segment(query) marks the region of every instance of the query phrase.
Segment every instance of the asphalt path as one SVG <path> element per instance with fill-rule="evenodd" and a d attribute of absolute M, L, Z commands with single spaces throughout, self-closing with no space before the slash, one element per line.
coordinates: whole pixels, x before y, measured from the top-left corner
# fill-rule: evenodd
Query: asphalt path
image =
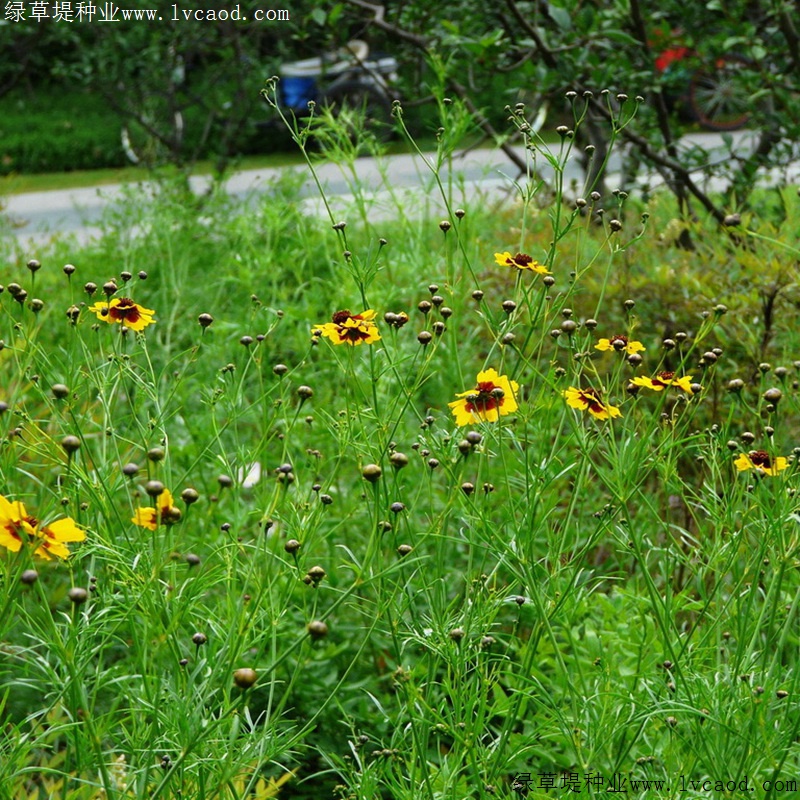
<path fill-rule="evenodd" d="M 431 166 L 435 161 L 435 153 L 407 155 L 358 159 L 350 170 L 332 163 L 321 163 L 316 169 L 332 211 L 338 219 L 347 219 L 353 208 L 354 192 L 361 192 L 361 207 L 367 208 L 371 218 L 397 213 L 398 204 L 415 214 L 442 214 L 443 208 Z M 75 235 L 79 241 L 85 241 L 100 234 L 99 222 L 106 211 L 120 202 L 125 190 L 120 184 L 96 188 L 72 189 L 11 195 L 2 202 L 3 228 L 12 231 L 21 243 L 34 247 L 55 236 Z M 477 199 L 513 197 L 527 180 L 501 151 L 494 149 L 476 149 L 455 156 L 439 169 L 439 179 L 451 190 L 454 202 L 464 204 Z M 324 216 L 328 213 L 310 172 L 301 166 L 240 171 L 232 174 L 224 184 L 230 196 L 249 202 L 269 191 L 270 184 L 288 169 L 300 170 L 304 177 L 300 193 L 306 213 Z M 685 137 L 681 142 L 682 149 L 699 145 L 707 151 L 711 161 L 730 158 L 723 139 L 719 134 L 702 133 Z M 564 189 L 575 197 L 583 194 L 583 173 L 576 158 L 571 158 L 564 169 Z M 756 137 L 751 131 L 733 133 L 736 152 L 747 153 Z M 619 186 L 620 154 L 612 154 L 607 171 L 607 180 L 611 189 Z M 552 181 L 553 173 L 543 158 L 537 157 L 534 167 L 543 180 Z M 209 188 L 211 178 L 196 175 L 190 179 L 193 190 L 201 194 Z M 800 160 L 778 176 L 796 180 L 800 174 Z M 660 183 L 657 175 L 643 175 L 639 180 L 651 186 Z M 157 184 L 136 184 L 136 191 L 157 192 Z"/>

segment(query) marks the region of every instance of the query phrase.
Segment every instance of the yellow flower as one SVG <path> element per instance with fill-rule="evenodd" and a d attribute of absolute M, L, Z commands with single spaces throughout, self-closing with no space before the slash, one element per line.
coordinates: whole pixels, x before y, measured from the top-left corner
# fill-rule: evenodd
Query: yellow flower
<path fill-rule="evenodd" d="M 23 504 L 18 501 L 12 502 L 0 495 L 0 545 L 12 552 L 18 552 L 25 543 L 35 547 L 34 554 L 48 560 L 53 556 L 65 560 L 70 554 L 66 543 L 85 540 L 85 532 L 70 518 L 62 518 L 43 526 L 37 519 L 27 513 Z"/>
<path fill-rule="evenodd" d="M 520 270 L 529 270 L 544 275 L 550 273 L 544 265 L 540 264 L 529 255 L 522 253 L 518 253 L 512 257 L 510 252 L 494 253 L 496 263 L 501 266 L 507 266 L 514 267 Z"/>
<path fill-rule="evenodd" d="M 478 373 L 475 388 L 456 394 L 460 399 L 448 404 L 455 418 L 455 422 L 459 426 L 474 424 L 481 421 L 494 422 L 500 417 L 514 412 L 519 408 L 515 398 L 519 390 L 519 385 L 505 376 L 501 376 L 493 368 Z"/>
<path fill-rule="evenodd" d="M 655 378 L 642 377 L 638 377 L 631 380 L 632 384 L 656 391 L 661 391 L 670 386 L 674 386 L 688 393 L 691 393 L 691 375 L 685 376 L 677 379 L 674 372 L 660 372 Z"/>
<path fill-rule="evenodd" d="M 587 409 L 593 417 L 603 420 L 622 416 L 619 408 L 603 402 L 598 391 L 594 389 L 582 389 L 572 387 L 564 391 L 563 395 L 568 405 L 573 408 L 583 411 Z"/>
<path fill-rule="evenodd" d="M 136 525 L 147 528 L 151 530 L 156 530 L 159 523 L 167 525 L 175 523 L 179 521 L 182 515 L 180 510 L 173 505 L 173 498 L 169 490 L 164 489 L 156 500 L 156 508 L 150 507 L 138 507 L 132 520 Z"/>
<path fill-rule="evenodd" d="M 601 351 L 607 351 L 614 350 L 631 355 L 646 349 L 641 342 L 629 340 L 627 336 L 623 335 L 615 335 L 609 339 L 601 338 L 594 348 Z"/>
<path fill-rule="evenodd" d="M 371 344 L 381 339 L 378 329 L 374 321 L 376 314 L 374 310 L 369 309 L 359 314 L 353 314 L 348 310 L 337 311 L 332 318 L 332 322 L 319 325 L 312 330 L 312 335 L 323 335 L 337 345 L 344 344 L 356 345 L 365 344 Z"/>
<path fill-rule="evenodd" d="M 788 467 L 788 461 L 786 457 L 777 457 L 773 460 L 767 452 L 762 450 L 754 450 L 746 454 L 742 454 L 733 462 L 738 471 L 754 470 L 763 475 L 775 476 L 781 471 Z"/>
<path fill-rule="evenodd" d="M 153 317 L 155 311 L 142 307 L 129 298 L 115 298 L 107 302 L 97 302 L 88 310 L 96 314 L 98 318 L 109 323 L 119 323 L 138 333 L 152 323 L 156 321 Z"/>

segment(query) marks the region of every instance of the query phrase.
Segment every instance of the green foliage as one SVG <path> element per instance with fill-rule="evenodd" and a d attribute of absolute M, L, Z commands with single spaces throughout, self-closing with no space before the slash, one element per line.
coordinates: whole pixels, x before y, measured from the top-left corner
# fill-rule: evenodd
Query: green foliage
<path fill-rule="evenodd" d="M 629 183 L 644 165 L 657 169 L 676 194 L 684 214 L 690 218 L 700 208 L 715 215 L 720 224 L 729 211 L 743 209 L 765 169 L 782 165 L 798 136 L 800 40 L 792 3 L 769 0 L 692 4 L 635 0 L 629 3 L 596 4 L 577 0 L 542 2 L 515 0 L 487 6 L 464 1 L 440 7 L 418 2 L 387 9 L 386 30 L 395 35 L 395 46 L 408 50 L 410 45 L 447 65 L 446 90 L 468 99 L 496 128 L 503 106 L 521 100 L 532 107 L 548 97 L 557 114 L 556 124 L 571 125 L 571 110 L 563 98 L 568 91 L 589 99 L 587 120 L 578 133 L 581 145 L 593 148 L 599 158 L 586 164 L 588 182 L 606 194 L 601 165 L 610 143 L 607 122 L 626 110 L 627 99 L 640 98 L 635 120 L 616 132 L 637 157 L 631 161 Z M 675 144 L 694 122 L 734 127 L 746 118 L 748 127 L 758 132 L 755 148 L 741 148 L 728 141 L 728 157 L 712 157 L 702 143 L 683 149 Z M 695 175 L 720 177 L 729 186 L 723 198 L 711 198 Z M 487 135 L 496 136 L 489 125 L 482 125 Z"/>
<path fill-rule="evenodd" d="M 514 202 L 501 204 L 446 177 L 466 117 L 461 102 L 443 103 L 438 151 L 424 168 L 422 194 L 405 200 L 386 176 L 377 197 L 351 177 L 352 204 L 341 208 L 331 196 L 323 220 L 300 197 L 303 175 L 288 175 L 244 208 L 217 192 L 198 199 L 178 180 L 147 196 L 138 186 L 105 221 L 104 236 L 84 248 L 58 241 L 33 264 L 4 241 L 8 279 L 1 294 L 0 490 L 47 526 L 68 515 L 87 531 L 66 562 L 42 561 L 8 537 L 26 529 L 0 503 L 0 796 L 99 800 L 340 796 L 359 800 L 513 796 L 516 775 L 555 781 L 630 779 L 748 781 L 754 797 L 767 797 L 766 782 L 798 774 L 796 695 L 798 691 L 798 437 L 797 330 L 777 313 L 761 354 L 772 362 L 752 373 L 742 337 L 767 331 L 758 314 L 765 291 L 780 284 L 772 310 L 792 309 L 791 264 L 797 255 L 794 199 L 776 194 L 731 234 L 709 219 L 697 223 L 695 252 L 666 245 L 679 225 L 675 205 L 661 194 L 639 209 L 631 197 L 603 213 L 518 183 Z M 356 313 L 377 310 L 378 342 L 340 347 L 318 332 L 341 309 Z M 517 383 L 514 411 L 489 420 L 476 376 L 490 367 Z M 103 313 L 107 292 L 154 310 L 156 322 L 135 335 Z M 346 127 L 325 138 L 350 177 L 363 133 Z M 621 415 L 605 420 L 566 403 L 569 388 L 592 389 Z M 555 145 L 526 141 L 561 177 L 575 141 L 564 136 Z M 449 406 L 464 392 L 479 395 L 472 424 L 459 428 Z M 161 497 L 157 480 L 174 496 L 152 530 L 134 522 Z M 640 359 L 595 345 L 620 333 L 644 344 Z M 529 253 L 550 275 L 497 263 L 494 253 Z M 631 384 L 666 372 L 691 381 L 691 391 L 672 385 L 657 391 Z M 764 449 L 776 474 L 736 466 Z M 311 138 L 296 130 L 309 172 L 317 178 Z M 736 264 L 740 267 L 730 292 L 719 279 Z M 435 197 L 441 205 L 424 214 L 421 198 Z"/>
<path fill-rule="evenodd" d="M 42 89 L 32 96 L 18 92 L 4 96 L 0 101 L 4 109 L 0 115 L 0 174 L 65 171 L 120 166 L 123 158 L 120 142 L 118 118 L 109 113 L 102 99 L 87 93 L 49 91 Z"/>

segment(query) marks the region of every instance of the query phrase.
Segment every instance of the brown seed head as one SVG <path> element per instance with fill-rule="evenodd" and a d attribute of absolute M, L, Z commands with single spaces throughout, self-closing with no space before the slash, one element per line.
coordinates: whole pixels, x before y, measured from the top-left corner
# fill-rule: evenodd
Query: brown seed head
<path fill-rule="evenodd" d="M 389 460 L 392 466 L 396 469 L 401 469 L 408 465 L 409 461 L 407 455 L 401 452 L 396 451 L 389 456 Z"/>
<path fill-rule="evenodd" d="M 80 439 L 74 435 L 67 435 L 62 440 L 61 445 L 65 452 L 70 456 L 80 448 L 81 444 Z"/>
<path fill-rule="evenodd" d="M 154 498 L 159 496 L 163 493 L 165 488 L 163 482 L 156 480 L 151 480 L 146 483 L 144 488 L 146 493 L 150 496 Z"/>
<path fill-rule="evenodd" d="M 382 473 L 381 466 L 374 464 L 367 464 L 362 470 L 362 477 L 370 483 L 376 483 L 380 478 Z"/>
<path fill-rule="evenodd" d="M 256 671 L 250 668 L 238 668 L 233 675 L 235 685 L 242 689 L 249 689 L 254 685 L 258 677 Z"/>
<path fill-rule="evenodd" d="M 312 639 L 316 641 L 326 637 L 328 635 L 329 631 L 328 625 L 323 621 L 315 620 L 308 623 L 307 630 Z"/>
<path fill-rule="evenodd" d="M 35 583 L 38 579 L 38 572 L 34 569 L 29 569 L 22 572 L 20 578 L 20 582 L 26 585 L 31 585 Z"/>
<path fill-rule="evenodd" d="M 147 455 L 148 460 L 155 463 L 162 461 L 165 457 L 165 450 L 161 447 L 154 447 L 149 449 Z"/>
<path fill-rule="evenodd" d="M 81 587 L 72 587 L 68 592 L 68 598 L 76 606 L 84 603 L 88 598 L 88 593 L 86 589 Z"/>
<path fill-rule="evenodd" d="M 307 573 L 307 577 L 312 581 L 315 586 L 324 579 L 326 575 L 326 571 L 320 566 L 312 566 Z"/>
<path fill-rule="evenodd" d="M 186 487 L 181 493 L 181 498 L 187 506 L 192 504 L 198 501 L 199 497 L 199 493 L 195 489 L 191 487 Z"/>

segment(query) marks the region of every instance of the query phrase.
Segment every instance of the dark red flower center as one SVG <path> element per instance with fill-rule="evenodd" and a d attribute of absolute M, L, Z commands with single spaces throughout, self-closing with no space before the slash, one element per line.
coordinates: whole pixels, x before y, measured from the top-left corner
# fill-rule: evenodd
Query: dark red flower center
<path fill-rule="evenodd" d="M 590 389 L 581 390 L 581 397 L 587 404 L 588 409 L 596 413 L 600 413 L 605 411 L 605 406 L 600 399 L 599 393 L 594 389 L 590 388 Z"/>
<path fill-rule="evenodd" d="M 338 326 L 338 333 L 341 341 L 356 341 L 368 339 L 371 334 L 369 321 L 365 320 L 362 314 L 353 314 L 347 309 L 335 312 L 332 318 L 333 323 Z M 357 326 L 344 326 L 350 319 L 359 323 Z"/>
<path fill-rule="evenodd" d="M 628 337 L 624 335 L 616 335 L 610 339 L 610 343 L 613 348 L 617 350 L 623 350 L 628 344 Z"/>
<path fill-rule="evenodd" d="M 503 389 L 490 381 L 478 383 L 474 390 L 466 396 L 466 411 L 471 412 L 484 413 L 493 410 L 502 406 L 504 402 L 505 394 Z"/>
<path fill-rule="evenodd" d="M 525 267 L 533 263 L 534 259 L 530 256 L 526 254 L 522 253 L 517 253 L 512 259 L 514 264 L 520 267 Z"/>
<path fill-rule="evenodd" d="M 675 373 L 673 372 L 665 371 L 660 373 L 655 377 L 650 380 L 654 386 L 669 387 L 672 383 Z"/>
<path fill-rule="evenodd" d="M 141 315 L 138 306 L 129 298 L 121 298 L 117 305 L 109 308 L 108 313 L 112 320 L 121 322 L 124 321 L 135 323 L 140 319 Z"/>
<path fill-rule="evenodd" d="M 756 467 L 760 467 L 766 469 L 770 469 L 772 466 L 770 456 L 766 451 L 760 450 L 749 452 L 749 457 L 751 461 Z"/>
<path fill-rule="evenodd" d="M 345 323 L 348 319 L 361 319 L 360 315 L 352 315 L 349 310 L 341 310 L 334 313 L 332 318 L 333 324 L 341 325 Z"/>

